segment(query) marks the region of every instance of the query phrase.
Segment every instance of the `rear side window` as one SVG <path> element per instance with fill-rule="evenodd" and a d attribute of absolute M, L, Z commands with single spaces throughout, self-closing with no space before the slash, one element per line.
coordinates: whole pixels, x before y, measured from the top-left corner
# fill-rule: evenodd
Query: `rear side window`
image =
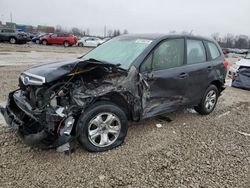
<path fill-rule="evenodd" d="M 182 66 L 183 65 L 184 57 L 184 39 L 171 39 L 161 43 L 154 51 L 153 54 L 152 66 L 153 70 L 158 70 L 165 69 Z"/>
<path fill-rule="evenodd" d="M 205 48 L 202 41 L 198 40 L 187 40 L 187 64 L 192 64 L 201 63 L 206 61 L 206 53 Z"/>
<path fill-rule="evenodd" d="M 214 43 L 210 42 L 207 42 L 207 45 L 209 49 L 211 56 L 212 59 L 215 59 L 219 57 L 220 55 L 220 53 L 217 47 Z"/>

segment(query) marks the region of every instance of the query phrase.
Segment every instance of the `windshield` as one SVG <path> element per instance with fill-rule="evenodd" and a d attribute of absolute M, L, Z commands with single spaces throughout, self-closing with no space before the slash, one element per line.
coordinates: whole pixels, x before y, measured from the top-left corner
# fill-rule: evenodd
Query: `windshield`
<path fill-rule="evenodd" d="M 250 53 L 248 53 L 245 58 L 248 59 L 250 59 Z"/>
<path fill-rule="evenodd" d="M 103 61 L 114 64 L 120 64 L 121 67 L 127 70 L 132 63 L 143 51 L 152 41 L 150 41 L 152 40 L 121 37 L 117 37 L 115 38 L 110 40 L 103 44 L 97 48 L 94 49 L 84 56 L 82 57 L 85 59 L 95 59 L 99 61 Z"/>

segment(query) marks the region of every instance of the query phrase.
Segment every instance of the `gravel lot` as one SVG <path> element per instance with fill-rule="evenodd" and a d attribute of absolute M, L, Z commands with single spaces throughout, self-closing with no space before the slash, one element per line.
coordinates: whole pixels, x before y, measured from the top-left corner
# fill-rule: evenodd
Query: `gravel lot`
<path fill-rule="evenodd" d="M 200 116 L 191 109 L 182 110 L 166 115 L 173 120 L 168 122 L 154 118 L 138 123 L 131 124 L 124 144 L 116 149 L 102 153 L 89 153 L 77 146 L 76 151 L 68 156 L 53 150 L 45 151 L 28 147 L 22 143 L 12 131 L 0 120 L 0 187 L 119 187 L 181 187 L 250 187 L 250 128 L 249 124 L 250 118 L 250 91 L 228 87 L 219 100 L 216 110 L 210 116 Z M 29 66 L 41 62 L 76 57 L 91 49 L 77 47 L 65 48 L 58 46 L 18 45 L 0 44 L 0 102 L 6 100 L 7 93 L 17 87 L 17 78 L 20 73 Z M 232 64 L 238 57 L 231 57 L 227 60 Z M 156 127 L 156 123 L 162 123 L 161 129 Z"/>

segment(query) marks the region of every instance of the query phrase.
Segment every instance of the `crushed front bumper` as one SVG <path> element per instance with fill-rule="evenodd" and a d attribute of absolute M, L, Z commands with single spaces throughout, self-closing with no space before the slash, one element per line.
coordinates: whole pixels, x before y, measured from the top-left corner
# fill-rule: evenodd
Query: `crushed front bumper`
<path fill-rule="evenodd" d="M 71 141 L 73 137 L 69 135 L 60 135 L 56 134 L 53 130 L 45 126 L 45 125 L 49 124 L 43 119 L 40 118 L 44 116 L 44 113 L 40 112 L 39 113 L 34 110 L 26 98 L 22 94 L 21 90 L 17 90 L 10 93 L 9 94 L 7 102 L 6 107 L 0 106 L 0 111 L 9 127 L 15 130 L 20 138 L 22 139 L 25 144 L 32 146 L 38 147 L 44 149 L 55 148 Z"/>

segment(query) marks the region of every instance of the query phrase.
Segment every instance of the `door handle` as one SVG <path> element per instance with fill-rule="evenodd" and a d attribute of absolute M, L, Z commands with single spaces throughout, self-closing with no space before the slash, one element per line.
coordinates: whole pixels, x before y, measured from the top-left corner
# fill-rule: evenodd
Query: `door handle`
<path fill-rule="evenodd" d="M 183 79 L 189 76 L 188 75 L 187 73 L 181 73 L 179 76 L 180 79 Z"/>
<path fill-rule="evenodd" d="M 212 70 L 212 67 L 210 66 L 208 66 L 207 69 L 208 72 Z"/>

